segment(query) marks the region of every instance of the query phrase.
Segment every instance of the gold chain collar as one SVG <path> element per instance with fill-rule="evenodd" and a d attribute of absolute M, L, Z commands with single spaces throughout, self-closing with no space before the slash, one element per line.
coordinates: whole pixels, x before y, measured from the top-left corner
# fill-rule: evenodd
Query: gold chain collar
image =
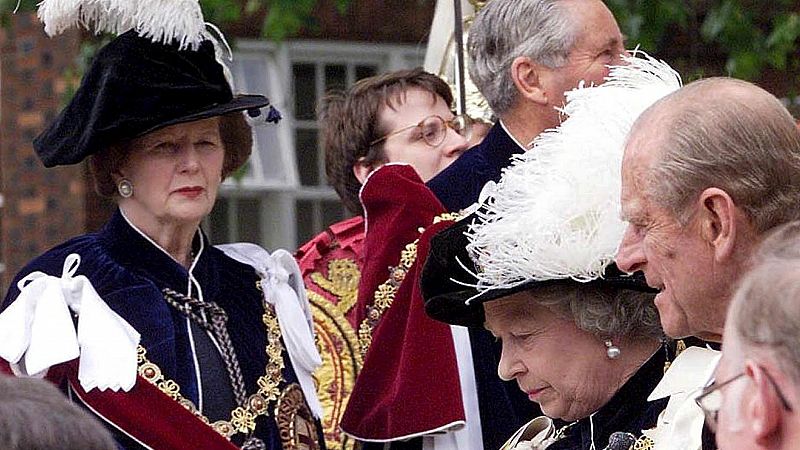
<path fill-rule="evenodd" d="M 365 358 L 372 341 L 372 335 L 382 316 L 391 305 L 401 284 L 417 257 L 417 250 L 418 238 L 401 250 L 400 261 L 397 267 L 389 267 L 390 278 L 379 286 L 374 294 L 373 304 L 366 307 L 366 316 L 359 325 L 358 338 L 361 356 Z M 461 216 L 457 213 L 443 213 L 433 219 L 433 224 L 445 221 L 457 221 Z M 424 232 L 425 228 L 418 228 L 419 233 Z"/>
<path fill-rule="evenodd" d="M 191 400 L 187 399 L 181 395 L 179 385 L 172 380 L 166 379 L 158 366 L 147 359 L 145 349 L 139 345 L 137 356 L 138 372 L 140 376 L 187 409 L 217 432 L 230 440 L 232 436 L 238 433 L 251 434 L 256 428 L 255 419 L 259 416 L 269 414 L 271 403 L 276 403 L 281 393 L 278 385 L 283 381 L 282 370 L 285 366 L 283 358 L 284 349 L 281 340 L 281 330 L 272 305 L 265 305 L 265 311 L 262 319 L 267 331 L 267 344 L 266 348 L 267 362 L 265 374 L 258 378 L 257 383 L 259 390 L 254 394 L 249 396 L 245 404 L 239 406 L 232 411 L 230 420 L 219 420 L 212 423 L 197 408 Z"/>

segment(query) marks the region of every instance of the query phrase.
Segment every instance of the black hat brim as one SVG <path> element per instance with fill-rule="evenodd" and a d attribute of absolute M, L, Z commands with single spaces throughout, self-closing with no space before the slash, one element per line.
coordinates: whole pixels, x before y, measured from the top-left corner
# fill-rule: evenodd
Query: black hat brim
<path fill-rule="evenodd" d="M 143 136 L 152 132 L 174 125 L 202 120 L 240 111 L 257 111 L 270 104 L 269 100 L 263 95 L 246 94 L 247 95 L 237 95 L 229 102 L 222 104 L 214 105 L 210 108 L 184 116 L 165 121 L 142 132 L 135 137 Z M 259 114 L 253 114 L 254 117 Z"/>
<path fill-rule="evenodd" d="M 477 269 L 466 249 L 468 240 L 464 233 L 478 217 L 474 215 L 465 218 L 431 238 L 430 249 L 422 271 L 420 280 L 422 293 L 425 300 L 425 309 L 427 314 L 436 320 L 450 324 L 472 327 L 483 327 L 485 320 L 483 304 L 506 297 L 519 292 L 558 283 L 581 283 L 570 278 L 549 280 L 523 280 L 517 285 L 509 288 L 493 289 L 481 292 L 463 284 L 476 281 L 470 272 L 476 273 Z M 587 283 L 643 292 L 656 293 L 657 291 L 647 285 L 642 273 L 627 274 L 619 270 L 615 263 L 611 263 L 606 268 L 602 277 Z"/>

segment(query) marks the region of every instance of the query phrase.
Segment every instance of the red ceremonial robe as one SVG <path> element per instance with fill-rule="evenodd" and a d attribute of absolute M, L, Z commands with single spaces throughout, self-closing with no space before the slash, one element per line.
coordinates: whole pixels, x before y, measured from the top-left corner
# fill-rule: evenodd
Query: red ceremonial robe
<path fill-rule="evenodd" d="M 411 263 L 397 289 L 390 307 L 384 311 L 372 330 L 372 339 L 340 426 L 348 434 L 359 440 L 377 442 L 403 440 L 453 428 L 466 423 L 452 333 L 449 326 L 426 316 L 417 281 L 424 257 Z M 436 233 L 428 232 L 421 237 L 421 229 L 430 227 L 436 217 L 445 212 L 444 208 L 409 165 L 386 165 L 371 174 L 361 191 L 367 224 L 361 281 L 358 290 L 357 317 L 359 326 L 369 314 L 368 307 L 374 304 L 376 290 L 389 284 L 390 273 L 401 264 L 401 254 L 408 244 L 416 243 L 417 254 L 427 255 L 428 239 Z M 431 228 L 441 229 L 447 225 L 442 224 Z"/>

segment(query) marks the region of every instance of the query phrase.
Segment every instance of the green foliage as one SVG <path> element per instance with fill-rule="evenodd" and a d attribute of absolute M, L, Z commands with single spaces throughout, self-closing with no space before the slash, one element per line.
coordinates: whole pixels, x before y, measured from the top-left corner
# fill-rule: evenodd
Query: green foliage
<path fill-rule="evenodd" d="M 265 37 L 279 41 L 296 34 L 302 29 L 315 27 L 314 11 L 322 0 L 201 0 L 201 4 L 207 18 L 215 23 L 222 24 L 234 22 L 248 16 L 254 16 L 266 11 L 261 33 Z M 340 14 L 345 14 L 352 0 L 335 0 L 335 6 Z"/>
<path fill-rule="evenodd" d="M 739 78 L 755 80 L 769 67 L 782 71 L 796 72 L 799 64 L 796 50 L 800 33 L 800 13 L 794 0 L 777 0 L 766 2 L 751 0 L 607 0 L 608 6 L 614 13 L 631 44 L 640 44 L 643 49 L 657 55 L 667 52 L 676 31 L 689 36 L 688 66 L 700 73 L 709 65 L 708 57 L 718 55 L 724 60 L 724 73 Z"/>

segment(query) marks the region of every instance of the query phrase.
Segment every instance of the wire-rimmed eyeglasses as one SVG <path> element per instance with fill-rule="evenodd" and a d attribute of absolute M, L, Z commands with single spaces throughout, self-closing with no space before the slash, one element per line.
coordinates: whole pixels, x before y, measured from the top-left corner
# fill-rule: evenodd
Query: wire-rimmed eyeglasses
<path fill-rule="evenodd" d="M 467 115 L 458 115 L 449 120 L 446 120 L 436 114 L 426 117 L 416 124 L 407 126 L 391 132 L 371 142 L 369 146 L 372 146 L 386 140 L 392 136 L 414 128 L 419 128 L 421 136 L 425 143 L 432 147 L 437 147 L 444 141 L 447 133 L 447 128 L 450 128 L 467 140 L 471 137 L 472 121 Z"/>
<path fill-rule="evenodd" d="M 717 428 L 719 411 L 722 405 L 722 399 L 721 388 L 722 388 L 747 375 L 743 372 L 721 383 L 713 382 L 703 388 L 700 395 L 694 399 L 696 403 L 704 413 L 706 424 L 710 430 L 716 432 Z M 788 401 L 771 375 L 765 370 L 761 369 L 772 386 L 776 393 L 784 409 L 790 412 L 794 411 Z"/>

